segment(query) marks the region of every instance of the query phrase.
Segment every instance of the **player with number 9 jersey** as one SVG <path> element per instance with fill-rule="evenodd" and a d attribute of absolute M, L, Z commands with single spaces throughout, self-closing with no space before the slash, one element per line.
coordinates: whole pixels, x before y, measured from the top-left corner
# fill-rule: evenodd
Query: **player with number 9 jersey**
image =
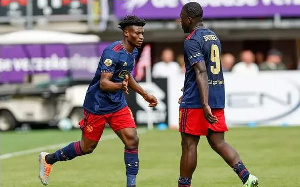
<path fill-rule="evenodd" d="M 241 180 L 244 186 L 251 187 L 258 187 L 258 179 L 247 170 L 236 150 L 225 141 L 224 134 L 228 129 L 225 120 L 224 110 L 225 106 L 225 96 L 224 81 L 220 58 L 221 48 L 221 44 L 219 39 L 216 34 L 209 29 L 203 26 L 203 10 L 200 4 L 196 2 L 190 2 L 183 5 L 180 15 L 182 28 L 185 33 L 189 33 L 184 42 L 184 53 L 186 72 L 183 91 L 183 95 L 179 100 L 180 105 L 179 122 L 179 130 L 181 133 L 181 142 L 182 152 L 180 162 L 180 174 L 178 182 L 178 187 L 191 187 L 192 177 L 197 165 L 197 147 L 201 136 L 206 136 L 208 142 L 213 150 L 220 155 L 229 166 L 234 170 Z"/>
<path fill-rule="evenodd" d="M 221 45 L 219 39 L 214 32 L 204 27 L 199 27 L 187 36 L 184 42 L 184 56 L 185 60 L 186 72 L 184 86 L 184 90 L 183 97 L 181 103 L 180 108 L 202 108 L 202 103 L 200 99 L 200 95 L 193 66 L 196 63 L 205 63 L 207 71 L 208 80 L 209 88 L 209 95 L 208 102 L 209 106 L 213 109 L 223 109 L 225 106 L 225 100 L 224 81 L 222 69 L 220 62 Z"/>
<path fill-rule="evenodd" d="M 209 29 L 202 26 L 198 26 L 187 36 L 184 42 L 184 53 L 186 72 L 182 99 L 180 105 L 180 132 L 188 133 L 199 136 L 208 134 L 209 129 L 219 132 L 224 132 L 228 130 L 225 120 L 224 112 L 225 102 L 225 94 L 223 73 L 220 60 L 221 44 L 219 39 L 215 33 Z M 193 66 L 197 63 L 204 63 L 206 68 L 208 87 L 208 105 L 212 110 L 212 114 L 218 118 L 218 122 L 213 125 L 208 119 L 207 121 L 203 109 L 203 101 L 201 101 L 202 94 L 200 94 L 195 70 Z"/>

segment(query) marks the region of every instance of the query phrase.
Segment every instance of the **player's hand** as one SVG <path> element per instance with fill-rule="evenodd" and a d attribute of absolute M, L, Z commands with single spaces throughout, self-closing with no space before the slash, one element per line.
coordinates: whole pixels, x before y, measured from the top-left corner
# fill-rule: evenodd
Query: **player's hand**
<path fill-rule="evenodd" d="M 149 107 L 155 107 L 158 103 L 157 98 L 155 96 L 148 94 L 146 94 L 143 98 L 149 103 Z"/>
<path fill-rule="evenodd" d="M 209 105 L 204 105 L 203 108 L 204 114 L 207 121 L 208 119 L 209 123 L 213 124 L 218 123 L 218 121 L 217 117 L 212 114 L 211 109 Z"/>
<path fill-rule="evenodd" d="M 178 100 L 178 104 L 181 104 L 182 98 L 184 96 L 181 96 Z"/>
<path fill-rule="evenodd" d="M 125 75 L 125 77 L 123 81 L 122 82 L 122 89 L 126 95 L 129 94 L 128 89 L 128 82 L 129 76 L 127 75 Z"/>

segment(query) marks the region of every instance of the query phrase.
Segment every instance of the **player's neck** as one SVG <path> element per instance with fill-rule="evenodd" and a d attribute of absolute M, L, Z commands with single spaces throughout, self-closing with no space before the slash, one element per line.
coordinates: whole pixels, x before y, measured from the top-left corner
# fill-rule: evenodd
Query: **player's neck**
<path fill-rule="evenodd" d="M 191 33 L 192 32 L 197 29 L 202 28 L 204 28 L 204 26 L 202 22 L 197 23 L 194 27 L 192 27 Z"/>
<path fill-rule="evenodd" d="M 121 43 L 126 52 L 131 53 L 133 52 L 134 47 L 126 40 L 121 40 Z"/>

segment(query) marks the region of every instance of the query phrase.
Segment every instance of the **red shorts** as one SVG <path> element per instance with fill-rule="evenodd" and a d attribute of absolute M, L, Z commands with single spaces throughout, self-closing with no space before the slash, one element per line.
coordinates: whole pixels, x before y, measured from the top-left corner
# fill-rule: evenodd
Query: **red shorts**
<path fill-rule="evenodd" d="M 127 106 L 116 112 L 102 115 L 97 115 L 84 111 L 84 113 L 85 117 L 79 123 L 79 125 L 83 133 L 84 137 L 94 141 L 99 141 L 101 137 L 106 124 L 109 124 L 110 126 L 113 130 L 115 132 L 121 129 L 128 128 L 136 128 L 136 127 L 132 113 L 129 107 Z"/>
<path fill-rule="evenodd" d="M 223 132 L 228 131 L 227 125 L 226 125 L 224 113 L 224 109 L 212 109 L 212 114 L 216 116 L 218 120 L 218 123 L 212 124 L 209 123 L 206 119 L 204 115 L 203 109 L 188 109 L 180 108 L 179 117 L 179 132 L 190 134 L 198 136 L 203 136 L 208 134 L 208 129 L 210 129 L 215 132 Z"/>

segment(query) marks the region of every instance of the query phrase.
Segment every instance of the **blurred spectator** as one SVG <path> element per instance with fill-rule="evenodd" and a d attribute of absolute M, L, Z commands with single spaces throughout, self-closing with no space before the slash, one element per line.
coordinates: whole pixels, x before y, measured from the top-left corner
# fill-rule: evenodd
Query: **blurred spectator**
<path fill-rule="evenodd" d="M 174 61 L 174 54 L 173 50 L 169 48 L 165 48 L 162 52 L 162 57 L 161 55 L 162 61 L 155 63 L 153 67 L 153 71 L 152 74 L 154 78 L 166 78 L 170 77 L 175 74 L 179 74 L 181 73 L 181 69 L 178 63 Z"/>
<path fill-rule="evenodd" d="M 300 70 L 300 56 L 298 60 L 298 65 L 297 69 Z"/>
<path fill-rule="evenodd" d="M 177 62 L 178 62 L 181 69 L 181 73 L 184 74 L 185 74 L 186 68 L 185 70 L 185 66 L 184 55 L 183 54 L 179 54 L 177 57 Z"/>
<path fill-rule="evenodd" d="M 255 61 L 257 65 L 258 65 L 262 64 L 265 60 L 265 56 L 262 52 L 258 51 L 260 52 L 256 52 L 255 55 Z"/>
<path fill-rule="evenodd" d="M 222 68 L 223 72 L 229 72 L 231 71 L 233 66 L 235 62 L 235 57 L 230 53 L 226 53 L 222 55 L 221 58 Z"/>
<path fill-rule="evenodd" d="M 270 49 L 272 50 L 269 50 L 266 61 L 260 65 L 260 70 L 264 71 L 275 70 L 285 70 L 287 69 L 284 63 L 282 63 L 282 54 L 279 50 L 275 49 Z"/>
<path fill-rule="evenodd" d="M 232 71 L 232 72 L 241 74 L 245 75 L 249 74 L 247 75 L 257 74 L 259 72 L 259 68 L 257 64 L 255 64 L 254 59 L 255 61 L 255 57 L 253 52 L 249 50 L 245 50 L 241 52 L 240 57 L 241 62 L 238 63 L 233 66 Z"/>

